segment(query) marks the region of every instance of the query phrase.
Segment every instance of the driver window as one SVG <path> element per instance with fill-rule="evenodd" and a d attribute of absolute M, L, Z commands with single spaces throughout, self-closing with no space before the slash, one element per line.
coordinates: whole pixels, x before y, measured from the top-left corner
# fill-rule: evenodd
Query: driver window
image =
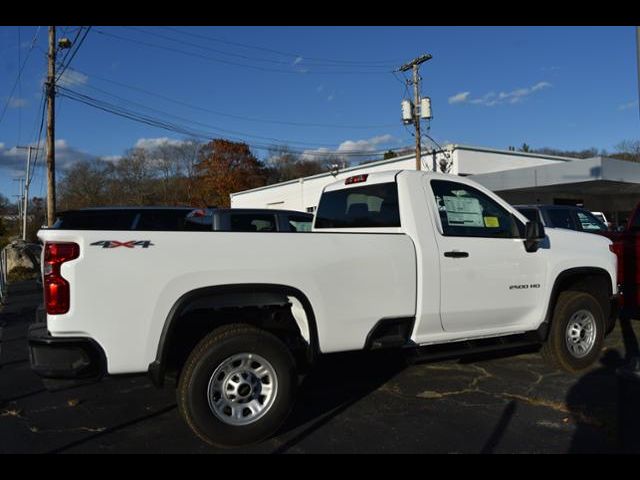
<path fill-rule="evenodd" d="M 502 238 L 519 238 L 520 234 L 517 223 L 513 216 L 499 204 L 483 193 L 471 186 L 451 181 L 437 180 L 432 180 L 431 185 L 443 230 L 444 236 L 475 237 Z"/>

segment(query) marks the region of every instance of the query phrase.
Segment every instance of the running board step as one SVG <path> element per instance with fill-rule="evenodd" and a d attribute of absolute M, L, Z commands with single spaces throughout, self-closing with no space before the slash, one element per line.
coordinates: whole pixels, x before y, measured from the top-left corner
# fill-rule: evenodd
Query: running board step
<path fill-rule="evenodd" d="M 472 340 L 442 344 L 422 346 L 411 349 L 407 349 L 407 356 L 413 361 L 439 360 L 457 358 L 473 354 L 535 346 L 541 344 L 541 341 L 534 332 L 530 332 L 532 333 L 486 339 Z"/>

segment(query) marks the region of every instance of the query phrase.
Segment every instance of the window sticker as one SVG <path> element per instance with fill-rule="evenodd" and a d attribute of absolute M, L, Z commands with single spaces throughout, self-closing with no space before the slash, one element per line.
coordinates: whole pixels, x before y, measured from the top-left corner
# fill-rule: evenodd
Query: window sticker
<path fill-rule="evenodd" d="M 448 224 L 453 226 L 484 227 L 484 223 L 482 213 L 482 208 L 478 199 L 469 197 L 457 197 L 444 195 L 443 198 L 446 210 Z"/>
<path fill-rule="evenodd" d="M 492 216 L 485 216 L 484 219 L 484 225 L 489 228 L 499 228 L 500 226 L 498 217 Z"/>

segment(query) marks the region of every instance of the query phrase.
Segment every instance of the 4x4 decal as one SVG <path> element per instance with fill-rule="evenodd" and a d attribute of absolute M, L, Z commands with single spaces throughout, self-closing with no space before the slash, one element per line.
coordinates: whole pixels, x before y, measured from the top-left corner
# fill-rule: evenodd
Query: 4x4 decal
<path fill-rule="evenodd" d="M 133 248 L 139 246 L 143 248 L 147 248 L 154 245 L 151 241 L 147 240 L 139 241 L 134 240 L 130 241 L 123 242 L 112 240 L 104 240 L 90 243 L 91 246 L 102 246 L 102 248 L 115 248 L 120 247 Z"/>

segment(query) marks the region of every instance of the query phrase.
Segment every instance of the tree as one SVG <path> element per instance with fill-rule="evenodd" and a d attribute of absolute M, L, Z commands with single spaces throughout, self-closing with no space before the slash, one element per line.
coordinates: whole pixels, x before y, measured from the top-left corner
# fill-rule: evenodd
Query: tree
<path fill-rule="evenodd" d="M 318 159 L 314 159 L 305 158 L 299 154 L 292 151 L 286 146 L 279 146 L 269 149 L 269 157 L 266 164 L 267 176 L 267 183 L 270 184 L 314 175 L 328 171 L 330 167 L 326 158 Z"/>
<path fill-rule="evenodd" d="M 635 162 L 640 162 L 640 140 L 626 140 L 619 143 L 616 147 L 617 152 L 611 155 L 612 157 L 624 160 Z"/>
<path fill-rule="evenodd" d="M 33 242 L 37 242 L 37 233 L 43 225 L 46 225 L 46 203 L 44 198 L 38 197 L 33 197 L 31 200 L 31 205 L 29 208 L 29 217 L 26 235 L 27 241 Z"/>
<path fill-rule="evenodd" d="M 253 154 L 247 144 L 220 139 L 215 139 L 201 148 L 200 161 L 196 164 L 197 180 L 197 195 L 202 206 L 213 205 L 223 207 L 229 206 L 231 193 L 266 185 L 267 176 L 265 167 Z"/>
<path fill-rule="evenodd" d="M 57 186 L 58 192 L 58 202 L 60 210 L 99 206 L 107 204 L 109 191 L 110 167 L 108 163 L 102 160 L 96 159 L 77 162 L 70 167 L 59 181 Z"/>
<path fill-rule="evenodd" d="M 388 151 L 384 153 L 383 159 L 389 159 L 394 158 L 398 156 L 398 154 L 392 150 L 388 150 Z"/>

